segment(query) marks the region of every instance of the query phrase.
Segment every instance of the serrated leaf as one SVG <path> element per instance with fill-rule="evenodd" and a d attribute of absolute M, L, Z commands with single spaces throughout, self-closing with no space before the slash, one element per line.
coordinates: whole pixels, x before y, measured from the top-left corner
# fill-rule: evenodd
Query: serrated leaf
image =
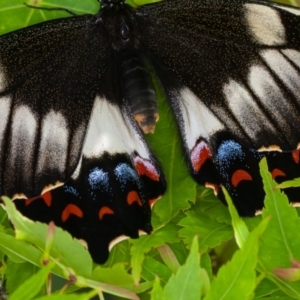
<path fill-rule="evenodd" d="M 160 280 L 156 277 L 154 282 L 152 291 L 151 292 L 151 300 L 166 300 L 163 293 L 163 290 L 160 285 Z"/>
<path fill-rule="evenodd" d="M 293 260 L 300 261 L 300 237 L 297 233 L 300 227 L 300 220 L 296 211 L 289 202 L 286 196 L 279 190 L 274 188 L 277 184 L 272 178 L 270 173 L 268 172 L 266 160 L 263 159 L 260 164 L 261 175 L 262 175 L 266 194 L 265 203 L 265 209 L 263 210 L 262 217 L 265 218 L 271 216 L 270 224 L 262 237 L 262 241 L 260 249 L 260 258 L 259 262 L 264 271 L 270 279 L 274 281 L 281 289 L 291 297 L 300 298 L 300 286 L 299 282 L 294 282 L 286 281 L 274 275 L 273 270 L 277 268 L 288 268 Z"/>
<path fill-rule="evenodd" d="M 64 264 L 75 271 L 77 273 L 86 276 L 90 276 L 92 269 L 92 261 L 88 252 L 80 242 L 72 238 L 69 233 L 57 227 L 56 228 L 52 247 L 50 253 L 52 257 L 60 259 L 60 263 Z M 3 198 L 9 218 L 14 225 L 16 233 L 16 237 L 30 242 L 36 245 L 41 249 L 45 248 L 46 239 L 48 228 L 47 224 L 42 224 L 38 222 L 34 222 L 22 216 L 16 209 L 13 203 L 6 197 Z"/>
<path fill-rule="evenodd" d="M 142 278 L 147 280 L 148 281 L 154 281 L 157 276 L 161 282 L 166 283 L 172 274 L 172 271 L 162 263 L 159 261 L 151 257 L 147 256 L 144 261 L 142 268 Z"/>
<path fill-rule="evenodd" d="M 199 300 L 201 295 L 202 282 L 201 279 L 200 256 L 198 250 L 198 242 L 196 236 L 193 240 L 190 253 L 185 264 L 178 269 L 176 274 L 171 276 L 168 282 L 164 288 L 164 295 L 166 299 L 171 300 L 187 300 L 185 299 L 194 300 Z"/>
<path fill-rule="evenodd" d="M 233 231 L 232 226 L 225 223 L 221 223 L 216 220 L 212 220 L 206 215 L 202 213 L 196 215 L 192 212 L 186 213 L 187 217 L 181 220 L 178 224 L 184 228 L 179 230 L 179 235 L 184 241 L 188 245 L 190 245 L 194 236 L 198 235 L 199 246 L 200 252 L 206 252 L 209 248 L 218 246 L 221 243 L 228 240 L 233 237 Z"/>
<path fill-rule="evenodd" d="M 206 188 L 199 186 L 197 186 L 197 201 L 195 205 L 191 207 L 191 210 L 195 212 L 196 214 L 201 213 L 205 214 L 209 217 L 214 220 L 216 220 L 219 222 L 224 222 L 228 224 L 231 224 L 231 219 L 228 208 L 216 197 L 211 189 Z"/>
<path fill-rule="evenodd" d="M 94 269 L 92 276 L 93 279 L 98 281 L 101 282 L 106 283 L 133 290 L 134 286 L 133 277 L 129 274 L 127 272 L 124 265 L 119 263 L 110 268 L 105 268 L 98 266 Z M 118 274 L 117 276 L 115 275 Z"/>
<path fill-rule="evenodd" d="M 145 253 L 151 250 L 151 248 L 156 248 L 165 244 L 166 243 L 170 243 L 177 242 L 178 238 L 177 233 L 178 233 L 176 225 L 170 223 L 156 231 L 150 235 L 142 236 L 137 240 L 132 240 L 133 244 L 131 248 L 131 261 L 132 273 L 134 280 L 135 284 L 137 285 L 139 281 L 142 268 L 142 264 L 145 256 Z"/>
<path fill-rule="evenodd" d="M 9 299 L 12 300 L 32 300 L 40 291 L 45 284 L 45 283 L 50 272 L 54 265 L 53 263 L 49 263 L 49 264 L 40 269 L 39 271 L 28 279 L 20 286 L 16 289 L 14 293 L 10 295 Z"/>
<path fill-rule="evenodd" d="M 261 235 L 264 231 L 268 223 L 268 219 L 261 221 L 258 227 L 251 232 L 242 249 L 238 250 L 234 255 L 231 261 L 220 269 L 214 281 L 212 282 L 210 291 L 207 294 L 204 300 L 236 300 L 240 300 L 242 294 L 242 299 L 245 300 L 250 299 L 254 292 L 256 284 L 256 272 L 255 270 L 257 262 L 258 245 L 258 241 Z"/>

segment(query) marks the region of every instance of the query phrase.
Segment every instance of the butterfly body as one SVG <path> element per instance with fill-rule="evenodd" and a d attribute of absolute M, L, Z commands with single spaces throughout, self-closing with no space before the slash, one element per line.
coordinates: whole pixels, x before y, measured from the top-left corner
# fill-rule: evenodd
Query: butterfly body
<path fill-rule="evenodd" d="M 267 158 L 274 178 L 284 180 L 300 175 L 298 146 L 299 142 L 300 70 L 300 14 L 298 9 L 262 1 L 220 1 L 213 3 L 204 0 L 168 1 L 133 8 L 121 1 L 103 1 L 101 10 L 95 15 L 74 16 L 42 23 L 0 37 L 0 192 L 16 200 L 17 209 L 30 218 L 47 222 L 53 219 L 56 224 L 70 231 L 73 235 L 86 241 L 94 260 L 101 263 L 107 259 L 109 245 L 124 235 L 135 238 L 142 232 L 150 233 L 152 229 L 150 222 L 150 205 L 166 191 L 166 181 L 157 160 L 145 141 L 143 133 L 154 132 L 158 116 L 158 105 L 156 93 L 148 68 L 154 72 L 174 114 L 180 132 L 185 158 L 191 174 L 198 183 L 212 188 L 223 202 L 222 185 L 228 189 L 240 214 L 250 216 L 262 209 L 264 193 L 258 170 L 258 161 L 263 157 Z M 299 189 L 288 192 L 291 202 L 298 202 Z"/>

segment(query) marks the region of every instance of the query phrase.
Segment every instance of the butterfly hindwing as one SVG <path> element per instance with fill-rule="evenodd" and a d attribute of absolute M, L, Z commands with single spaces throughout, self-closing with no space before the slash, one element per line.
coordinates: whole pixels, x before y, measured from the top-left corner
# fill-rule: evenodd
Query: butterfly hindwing
<path fill-rule="evenodd" d="M 55 189 L 35 199 L 23 200 L 15 200 L 17 208 L 25 215 L 32 219 L 47 222 L 53 221 L 59 226 L 67 230 L 74 236 L 85 241 L 95 262 L 102 263 L 106 261 L 109 251 L 114 244 L 125 237 L 137 238 L 141 233 L 150 233 L 152 229 L 150 221 L 151 216 L 150 208 L 154 201 L 161 197 L 165 190 L 165 183 L 163 175 L 139 131 L 137 126 L 126 112 L 122 113 L 119 107 L 110 103 L 104 99 L 97 98 L 93 108 L 80 160 L 77 168 L 70 179 L 61 187 Z M 108 121 L 114 119 L 113 123 Z"/>

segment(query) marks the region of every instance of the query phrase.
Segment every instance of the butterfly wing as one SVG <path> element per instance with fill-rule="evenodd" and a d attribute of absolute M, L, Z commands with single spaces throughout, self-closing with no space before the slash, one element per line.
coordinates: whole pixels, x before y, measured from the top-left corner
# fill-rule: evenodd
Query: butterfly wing
<path fill-rule="evenodd" d="M 114 50 L 110 47 L 104 26 L 93 26 L 94 16 L 79 16 L 47 22 L 0 37 L 0 106 L 1 122 L 0 127 L 1 193 L 16 198 L 16 206 L 26 216 L 39 221 L 46 222 L 53 221 L 76 237 L 85 240 L 95 262 L 102 263 L 107 259 L 109 249 L 117 241 L 126 236 L 137 238 L 141 232 L 149 233 L 152 229 L 150 222 L 150 205 L 165 192 L 165 181 L 158 165 L 131 114 L 122 103 L 122 93 L 118 75 L 118 66 L 114 58 Z M 17 198 L 30 198 L 23 201 Z"/>
<path fill-rule="evenodd" d="M 98 31 L 91 38 L 91 32 L 86 29 L 90 16 L 81 16 L 47 22 L 3 36 L 0 40 L 0 98 L 1 112 L 0 155 L 1 193 L 13 197 L 30 197 L 35 196 L 65 181 L 74 172 L 79 159 L 86 130 L 96 94 L 101 94 L 103 90 L 106 57 L 107 51 L 103 32 Z M 92 39 L 98 39 L 99 44 L 94 43 Z M 93 60 L 87 59 L 92 56 Z"/>
<path fill-rule="evenodd" d="M 299 35 L 300 25 L 299 10 L 291 7 L 259 1 L 220 1 L 216 2 L 191 0 L 185 1 L 178 0 L 140 7 L 137 14 L 139 25 L 142 30 L 142 44 L 151 61 L 173 109 L 180 131 L 187 159 L 192 175 L 200 183 L 214 188 L 215 192 L 223 199 L 219 189 L 221 183 L 229 189 L 239 213 L 245 215 L 253 215 L 255 211 L 262 208 L 264 194 L 259 176 L 258 165 L 259 159 L 266 155 L 269 160 L 275 161 L 269 151 L 291 151 L 297 149 L 299 143 L 300 67 L 300 50 Z M 298 167 L 291 155 L 276 153 L 276 160 L 287 160 L 287 174 L 299 175 Z"/>

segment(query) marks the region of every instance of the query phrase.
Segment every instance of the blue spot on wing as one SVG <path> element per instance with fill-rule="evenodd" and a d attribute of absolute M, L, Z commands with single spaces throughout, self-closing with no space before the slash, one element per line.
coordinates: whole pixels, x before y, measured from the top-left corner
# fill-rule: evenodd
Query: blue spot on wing
<path fill-rule="evenodd" d="M 228 172 L 228 168 L 233 165 L 234 161 L 239 160 L 241 163 L 245 158 L 245 154 L 240 144 L 232 140 L 229 140 L 222 142 L 218 149 L 216 157 L 216 161 L 219 167 L 219 170 L 222 176 L 228 179 L 229 175 Z"/>
<path fill-rule="evenodd" d="M 107 192 L 111 191 L 110 190 L 109 181 L 109 177 L 107 172 L 105 172 L 99 168 L 97 167 L 93 169 L 90 172 L 88 179 L 89 184 L 92 190 L 104 190 Z"/>
<path fill-rule="evenodd" d="M 131 168 L 128 164 L 122 163 L 123 164 L 119 164 L 115 169 L 115 174 L 118 180 L 121 184 L 121 188 L 124 189 L 126 185 L 127 182 L 130 181 L 134 183 L 139 187 L 140 187 L 140 183 L 139 178 L 135 170 Z"/>
<path fill-rule="evenodd" d="M 68 185 L 64 185 L 63 188 L 65 192 L 73 195 L 78 198 L 81 198 L 77 190 L 72 186 Z"/>

